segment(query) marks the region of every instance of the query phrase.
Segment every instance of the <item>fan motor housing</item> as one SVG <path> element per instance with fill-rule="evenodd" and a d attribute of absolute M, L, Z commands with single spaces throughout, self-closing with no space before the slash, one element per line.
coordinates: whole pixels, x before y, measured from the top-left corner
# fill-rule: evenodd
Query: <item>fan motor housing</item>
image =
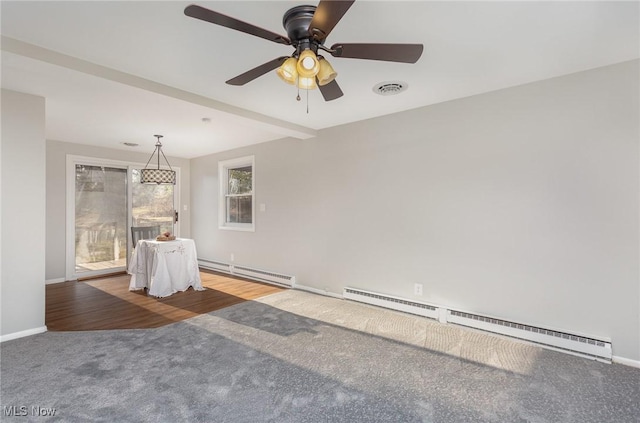
<path fill-rule="evenodd" d="M 289 38 L 296 47 L 298 43 L 303 40 L 309 40 L 310 38 L 309 28 L 317 6 L 305 5 L 297 6 L 288 10 L 283 17 L 283 25 Z"/>

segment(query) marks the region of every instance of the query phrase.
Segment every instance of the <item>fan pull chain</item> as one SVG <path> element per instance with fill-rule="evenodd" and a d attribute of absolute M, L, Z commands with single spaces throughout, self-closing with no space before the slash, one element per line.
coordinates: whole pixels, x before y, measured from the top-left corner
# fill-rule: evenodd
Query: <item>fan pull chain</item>
<path fill-rule="evenodd" d="M 296 80 L 297 90 L 297 94 L 296 99 L 297 101 L 301 101 L 300 93 L 299 80 L 297 76 Z M 309 89 L 306 89 L 306 112 L 308 115 L 309 111 Z"/>

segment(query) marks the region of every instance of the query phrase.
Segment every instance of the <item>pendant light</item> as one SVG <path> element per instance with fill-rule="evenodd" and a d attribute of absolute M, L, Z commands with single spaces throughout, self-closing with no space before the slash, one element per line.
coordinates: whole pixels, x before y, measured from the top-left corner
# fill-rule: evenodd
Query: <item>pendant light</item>
<path fill-rule="evenodd" d="M 140 175 L 140 182 L 143 184 L 155 184 L 159 185 L 164 184 L 169 184 L 176 185 L 176 172 L 172 170 L 170 165 L 166 157 L 162 151 L 162 144 L 160 140 L 163 136 L 161 135 L 154 135 L 157 139 L 155 146 L 156 148 L 150 157 L 144 169 L 141 170 Z M 157 154 L 157 168 L 149 168 L 147 167 L 155 154 Z M 163 156 L 165 161 L 169 167 L 169 169 L 160 169 L 160 153 Z"/>

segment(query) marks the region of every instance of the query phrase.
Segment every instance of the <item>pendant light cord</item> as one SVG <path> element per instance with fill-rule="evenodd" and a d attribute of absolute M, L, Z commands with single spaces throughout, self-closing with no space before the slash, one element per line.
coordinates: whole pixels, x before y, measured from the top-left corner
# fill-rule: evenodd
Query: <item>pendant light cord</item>
<path fill-rule="evenodd" d="M 163 135 L 155 135 L 157 138 L 156 148 L 155 150 L 151 155 L 148 161 L 145 166 L 145 170 L 153 157 L 154 154 L 157 154 L 157 169 L 160 169 L 160 155 L 161 153 L 170 170 L 172 170 L 172 168 L 165 155 L 161 148 L 162 146 L 160 139 Z"/>

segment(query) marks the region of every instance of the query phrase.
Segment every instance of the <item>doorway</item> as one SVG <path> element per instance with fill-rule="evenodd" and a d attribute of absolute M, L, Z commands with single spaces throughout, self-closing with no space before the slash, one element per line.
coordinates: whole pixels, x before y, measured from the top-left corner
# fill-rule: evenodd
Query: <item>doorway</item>
<path fill-rule="evenodd" d="M 126 266 L 126 245 L 122 245 L 126 238 L 127 212 L 127 169 L 85 164 L 75 164 L 75 187 L 74 191 L 75 203 L 74 247 L 75 259 L 75 273 L 79 275 L 94 271 L 101 271 L 118 270 Z"/>
<path fill-rule="evenodd" d="M 160 226 L 162 230 L 178 235 L 177 212 L 175 206 L 178 202 L 178 185 L 149 185 L 140 183 L 140 170 L 145 165 L 73 156 L 67 156 L 67 262 L 65 280 L 73 280 L 121 272 L 125 271 L 133 249 L 130 226 Z M 177 177 L 179 182 L 179 169 L 175 169 Z"/>

